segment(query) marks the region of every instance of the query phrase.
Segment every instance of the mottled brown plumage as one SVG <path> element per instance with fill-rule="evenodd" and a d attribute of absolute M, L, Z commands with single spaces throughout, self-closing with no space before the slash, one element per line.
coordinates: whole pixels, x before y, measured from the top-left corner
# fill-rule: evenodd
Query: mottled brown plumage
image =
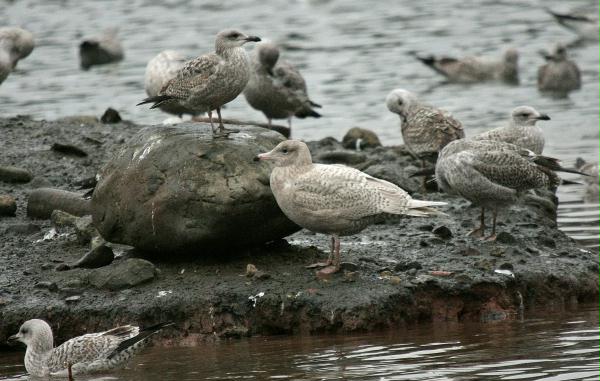
<path fill-rule="evenodd" d="M 547 63 L 539 67 L 537 81 L 538 89 L 543 92 L 549 92 L 561 94 L 566 94 L 581 87 L 581 74 L 579 69 L 575 62 L 568 59 L 566 48 L 561 44 L 557 44 L 553 53 L 545 56 Z"/>

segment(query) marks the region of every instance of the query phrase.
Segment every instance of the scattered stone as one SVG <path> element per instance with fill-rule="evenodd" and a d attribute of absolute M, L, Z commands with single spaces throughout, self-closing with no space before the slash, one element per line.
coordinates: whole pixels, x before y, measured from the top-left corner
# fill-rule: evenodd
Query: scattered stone
<path fill-rule="evenodd" d="M 402 283 L 402 281 L 400 277 L 398 276 L 391 276 L 389 279 L 390 283 L 394 285 L 398 285 Z"/>
<path fill-rule="evenodd" d="M 358 279 L 359 275 L 359 272 L 357 271 L 350 271 L 344 270 L 343 275 L 343 281 L 346 282 L 354 282 Z"/>
<path fill-rule="evenodd" d="M 362 163 L 367 160 L 367 156 L 363 154 L 350 151 L 330 151 L 319 154 L 315 157 L 315 161 L 320 163 L 333 164 L 345 164 L 350 166 Z"/>
<path fill-rule="evenodd" d="M 52 268 L 54 266 L 50 263 L 44 263 L 41 267 L 42 270 L 48 270 Z"/>
<path fill-rule="evenodd" d="M 341 262 L 340 265 L 340 269 L 344 271 L 354 272 L 359 270 L 359 265 L 351 262 Z"/>
<path fill-rule="evenodd" d="M 498 233 L 496 239 L 497 242 L 512 245 L 516 244 L 517 242 L 516 238 L 510 233 L 505 231 L 501 231 L 503 232 Z"/>
<path fill-rule="evenodd" d="M 453 272 L 440 270 L 433 270 L 428 272 L 430 275 L 435 276 L 445 277 L 449 276 L 453 274 Z"/>
<path fill-rule="evenodd" d="M 443 239 L 448 240 L 452 238 L 453 237 L 453 233 L 452 232 L 448 227 L 441 225 L 432 230 L 432 233 Z"/>
<path fill-rule="evenodd" d="M 0 195 L 0 216 L 15 216 L 17 208 L 16 201 L 13 196 L 5 195 Z"/>
<path fill-rule="evenodd" d="M 246 268 L 246 274 L 245 272 L 246 277 L 253 277 L 256 273 L 258 271 L 255 265 L 251 264 L 248 264 Z"/>
<path fill-rule="evenodd" d="M 464 256 L 477 256 L 481 255 L 481 251 L 476 248 L 469 246 L 467 246 L 467 247 L 460 251 L 460 254 Z"/>
<path fill-rule="evenodd" d="M 77 295 L 81 293 L 81 288 L 79 287 L 64 287 L 60 289 L 60 292 L 65 296 L 70 296 Z"/>
<path fill-rule="evenodd" d="M 53 225 L 58 228 L 69 227 L 74 227 L 78 217 L 61 210 L 57 209 L 52 211 L 50 218 Z"/>
<path fill-rule="evenodd" d="M 39 232 L 41 229 L 37 224 L 31 223 L 16 223 L 6 227 L 5 232 L 16 235 L 31 235 Z"/>
<path fill-rule="evenodd" d="M 343 138 L 342 143 L 343 147 L 349 149 L 354 149 L 358 151 L 364 148 L 372 148 L 377 147 L 382 145 L 378 137 L 374 132 L 370 130 L 357 127 L 353 127 L 347 132 Z"/>
<path fill-rule="evenodd" d="M 55 268 L 55 271 L 65 271 L 70 270 L 71 267 L 68 264 L 64 263 L 60 263 L 62 264 L 58 264 Z"/>
<path fill-rule="evenodd" d="M 126 288 L 130 288 L 143 283 L 148 282 L 155 278 L 157 273 L 156 268 L 152 263 L 144 259 L 132 258 L 112 265 L 93 270 L 88 274 L 88 282 L 96 288 L 112 290 L 120 290 Z"/>
<path fill-rule="evenodd" d="M 514 271 L 514 267 L 511 263 L 505 262 L 506 263 L 502 263 L 499 267 L 499 269 L 503 270 L 507 270 Z"/>
<path fill-rule="evenodd" d="M 56 283 L 55 282 L 47 281 L 39 281 L 41 282 L 37 282 L 34 286 L 36 288 L 46 289 L 50 291 L 54 292 L 58 291 L 58 287 Z"/>
<path fill-rule="evenodd" d="M 0 166 L 0 181 L 12 183 L 28 183 L 33 179 L 33 175 L 29 171 L 25 169 L 11 166 Z"/>
<path fill-rule="evenodd" d="M 417 226 L 417 227 L 418 230 L 432 232 L 434 228 L 434 225 L 432 224 L 426 224 Z"/>
<path fill-rule="evenodd" d="M 556 244 L 555 240 L 545 235 L 540 235 L 538 238 L 539 242 L 543 245 L 547 247 L 554 248 L 556 248 Z"/>
<path fill-rule="evenodd" d="M 61 153 L 65 155 L 81 157 L 87 157 L 88 153 L 82 149 L 76 146 L 71 144 L 53 143 L 51 147 L 51 150 Z"/>
<path fill-rule="evenodd" d="M 61 210 L 76 216 L 90 215 L 90 201 L 82 198 L 80 194 L 52 188 L 40 188 L 32 191 L 29 196 L 27 207 L 27 214 L 30 218 L 49 219 L 54 210 Z"/>
<path fill-rule="evenodd" d="M 423 268 L 421 264 L 419 262 L 415 261 L 411 261 L 409 262 L 403 262 L 399 263 L 394 267 L 394 271 L 397 272 L 402 272 L 407 271 L 412 269 L 417 270 L 419 270 Z"/>
<path fill-rule="evenodd" d="M 91 250 L 70 266 L 72 268 L 84 268 L 93 269 L 105 266 L 111 264 L 114 259 L 114 254 L 111 248 L 105 245 L 101 245 Z"/>
<path fill-rule="evenodd" d="M 271 275 L 268 273 L 259 270 L 253 275 L 254 279 L 263 280 L 265 280 L 271 278 Z"/>
<path fill-rule="evenodd" d="M 75 295 L 67 297 L 64 299 L 66 303 L 73 303 L 78 302 L 81 298 L 81 296 L 79 295 Z"/>
<path fill-rule="evenodd" d="M 122 119 L 119 113 L 114 109 L 110 107 L 109 106 L 101 117 L 101 122 L 105 124 L 111 124 L 118 123 L 122 121 Z"/>
<path fill-rule="evenodd" d="M 89 216 L 84 216 L 80 217 L 75 220 L 75 230 L 78 240 L 81 245 L 85 245 L 91 242 L 94 237 L 99 236 L 99 234 L 93 225 L 91 215 L 87 215 Z"/>
<path fill-rule="evenodd" d="M 279 134 L 263 128 L 244 126 L 241 133 L 231 134 L 228 139 L 214 139 L 209 125 L 200 123 L 182 123 L 175 127 L 159 126 L 141 129 L 100 172 L 99 180 L 92 197 L 92 214 L 94 224 L 103 238 L 110 242 L 126 244 L 146 251 L 169 254 L 191 252 L 196 254 L 234 247 L 251 247 L 289 235 L 300 228 L 285 217 L 277 205 L 269 186 L 270 164 L 253 162 L 257 153 L 269 151 L 284 138 Z"/>
<path fill-rule="evenodd" d="M 44 188 L 49 188 L 53 187 L 53 185 L 51 181 L 47 178 L 42 176 L 36 176 L 28 185 L 31 189 Z"/>

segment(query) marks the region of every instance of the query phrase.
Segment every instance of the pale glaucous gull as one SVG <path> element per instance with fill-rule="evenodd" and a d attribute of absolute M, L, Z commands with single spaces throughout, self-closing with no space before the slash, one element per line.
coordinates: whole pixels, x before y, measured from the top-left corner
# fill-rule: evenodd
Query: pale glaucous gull
<path fill-rule="evenodd" d="M 337 272 L 341 264 L 340 249 L 340 236 L 355 235 L 386 214 L 392 214 L 424 217 L 444 214 L 431 207 L 447 204 L 442 202 L 414 200 L 407 192 L 390 182 L 373 177 L 356 169 L 341 165 L 313 164 L 310 152 L 306 144 L 296 140 L 288 140 L 280 143 L 270 152 L 259 154 L 255 160 L 268 160 L 273 162 L 275 166 L 270 177 L 271 189 L 280 208 L 287 217 L 298 225 L 312 231 L 332 235 L 332 252 L 327 262 L 314 265 L 326 267 L 319 272 L 323 274 Z"/>
<path fill-rule="evenodd" d="M 260 41 L 259 37 L 249 36 L 235 30 L 224 30 L 217 34 L 215 44 L 215 52 L 203 55 L 189 61 L 177 72 L 176 76 L 165 85 L 157 96 L 148 97 L 138 104 L 153 103 L 151 108 L 155 108 L 170 102 L 177 102 L 188 109 L 198 113 L 208 112 L 209 119 L 214 133 L 214 127 L 212 123 L 212 110 L 216 110 L 219 118 L 219 135 L 225 135 L 225 130 L 221 116 L 221 107 L 236 98 L 244 89 L 250 77 L 250 65 L 248 55 L 242 46 L 246 43 Z"/>
<path fill-rule="evenodd" d="M 33 35 L 31 32 L 18 27 L 2 27 L 0 30 L 0 83 L 2 83 L 16 66 L 19 60 L 27 57 L 32 51 L 35 45 Z"/>
<path fill-rule="evenodd" d="M 48 323 L 39 319 L 34 319 L 23 322 L 18 333 L 10 337 L 8 341 L 19 341 L 25 344 L 27 348 L 24 361 L 26 370 L 30 375 L 39 377 L 58 376 L 67 376 L 70 367 L 73 374 L 80 374 L 110 370 L 123 365 L 145 346 L 150 336 L 166 326 L 172 325 L 172 323 L 163 323 L 143 329 L 136 326 L 127 325 L 114 328 L 107 331 L 87 334 L 73 338 L 56 347 L 53 346 L 53 335 L 52 330 Z"/>

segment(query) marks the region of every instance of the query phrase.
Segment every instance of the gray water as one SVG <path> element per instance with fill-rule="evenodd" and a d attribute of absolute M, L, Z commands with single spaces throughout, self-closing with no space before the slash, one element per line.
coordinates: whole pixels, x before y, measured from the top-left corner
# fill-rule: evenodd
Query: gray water
<path fill-rule="evenodd" d="M 114 1 L 73 1 L 0 0 L 0 25 L 21 25 L 36 33 L 37 48 L 0 87 L 0 115 L 28 114 L 47 119 L 78 114 L 100 115 L 109 106 L 116 108 L 124 118 L 140 123 L 159 124 L 167 117 L 162 112 L 134 105 L 145 97 L 143 79 L 146 62 L 163 49 L 176 49 L 192 57 L 212 50 L 215 32 L 231 26 L 277 42 L 284 47 L 283 57 L 299 66 L 306 77 L 311 97 L 324 105 L 322 119 L 294 120 L 294 137 L 311 141 L 331 135 L 339 139 L 350 127 L 359 126 L 374 130 L 386 145 L 402 143 L 398 117 L 385 109 L 384 100 L 390 89 L 401 87 L 411 90 L 432 104 L 451 110 L 466 127 L 467 134 L 472 135 L 504 123 L 511 109 L 526 103 L 551 116 L 553 120 L 543 123 L 547 141 L 546 154 L 559 157 L 570 166 L 579 155 L 588 161 L 598 161 L 599 60 L 597 43 L 575 46 L 569 51 L 583 72 L 583 88 L 564 100 L 539 96 L 535 85 L 537 68 L 543 61 L 537 51 L 549 48 L 557 42 L 571 43 L 575 36 L 555 23 L 544 10 L 597 9 L 597 1 L 496 1 L 409 1 L 381 2 L 321 0 L 209 1 L 160 1 L 154 0 Z M 521 85 L 514 86 L 492 83 L 472 85 L 442 85 L 439 77 L 415 59 L 413 54 L 500 55 L 506 47 L 517 47 L 520 53 Z M 588 247 L 598 247 L 598 205 L 583 203 L 584 186 L 561 188 L 560 226 Z M 79 69 L 77 43 L 85 36 L 95 35 L 110 27 L 119 27 L 126 54 L 125 61 L 85 71 Z M 225 117 L 264 122 L 263 114 L 251 109 L 241 96 L 224 110 Z"/>
<path fill-rule="evenodd" d="M 128 369 L 117 371 L 107 375 L 76 377 L 76 381 L 91 380 L 172 381 L 193 380 L 361 380 L 437 380 L 538 380 L 549 381 L 572 380 L 598 380 L 600 353 L 598 327 L 598 305 L 565 312 L 538 311 L 522 321 L 509 321 L 490 323 L 453 323 L 426 325 L 365 335 L 326 335 L 307 337 L 277 337 L 255 338 L 202 344 L 198 346 L 169 348 L 155 346 L 147 349 L 132 361 Z M 0 380 L 24 380 L 23 353 L 0 353 Z"/>

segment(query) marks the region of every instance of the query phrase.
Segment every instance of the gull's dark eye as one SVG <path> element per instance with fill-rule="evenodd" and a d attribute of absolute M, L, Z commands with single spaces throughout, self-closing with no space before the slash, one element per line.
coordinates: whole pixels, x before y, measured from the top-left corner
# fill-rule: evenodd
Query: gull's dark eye
<path fill-rule="evenodd" d="M 397 103 L 399 104 L 397 105 L 402 105 L 403 104 L 403 100 L 401 99 L 399 99 Z"/>
<path fill-rule="evenodd" d="M 284 148 L 280 151 L 284 154 L 287 154 L 288 153 L 288 149 L 286 148 Z"/>
<path fill-rule="evenodd" d="M 230 38 L 236 39 L 241 36 L 240 35 L 240 34 L 235 32 L 231 34 L 230 33 Z"/>
<path fill-rule="evenodd" d="M 527 113 L 522 113 L 521 116 L 524 117 L 529 117 L 529 114 Z"/>
<path fill-rule="evenodd" d="M 27 328 L 23 328 L 21 331 L 22 334 L 27 334 L 28 333 L 28 329 Z"/>

